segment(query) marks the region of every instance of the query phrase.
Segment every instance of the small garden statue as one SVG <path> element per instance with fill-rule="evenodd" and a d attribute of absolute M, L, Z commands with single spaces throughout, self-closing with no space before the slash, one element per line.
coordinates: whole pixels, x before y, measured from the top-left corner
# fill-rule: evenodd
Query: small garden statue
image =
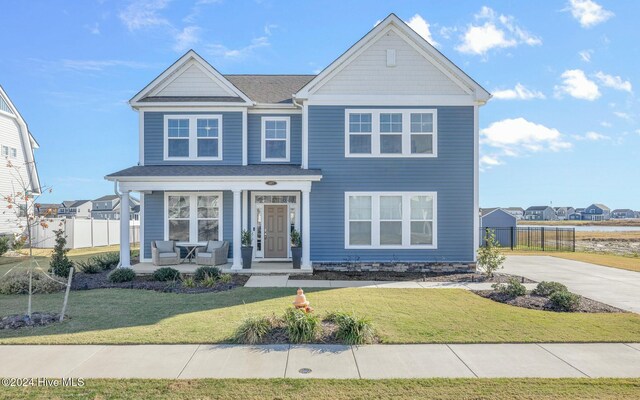
<path fill-rule="evenodd" d="M 301 309 L 308 313 L 313 311 L 313 309 L 308 305 L 310 304 L 301 288 L 298 288 L 297 293 L 297 295 L 293 304 L 296 309 Z"/>

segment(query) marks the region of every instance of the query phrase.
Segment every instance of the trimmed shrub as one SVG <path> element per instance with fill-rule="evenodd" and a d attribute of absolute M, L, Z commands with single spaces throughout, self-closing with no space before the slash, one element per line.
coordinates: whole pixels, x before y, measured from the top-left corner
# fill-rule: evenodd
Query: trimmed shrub
<path fill-rule="evenodd" d="M 269 332 L 273 326 L 273 317 L 267 317 L 251 316 L 244 319 L 235 331 L 234 334 L 233 339 L 236 343 L 247 344 L 257 344 L 262 342 L 264 338 Z"/>
<path fill-rule="evenodd" d="M 558 292 L 568 291 L 566 286 L 558 282 L 551 282 L 541 281 L 531 293 L 535 295 L 545 297 L 550 297 L 553 293 Z"/>
<path fill-rule="evenodd" d="M 128 282 L 133 281 L 136 275 L 132 268 L 117 268 L 109 274 L 109 280 L 113 283 L 117 283 Z"/>
<path fill-rule="evenodd" d="M 65 248 L 67 242 L 66 239 L 65 233 L 62 229 L 54 231 L 56 244 L 55 244 L 53 253 L 50 262 L 50 272 L 62 277 L 67 277 L 70 269 L 73 265 L 73 262 L 68 258 L 67 254 L 69 250 Z"/>
<path fill-rule="evenodd" d="M 339 312 L 328 315 L 327 320 L 335 322 L 339 328 L 336 332 L 336 338 L 342 341 L 346 344 L 354 345 L 372 343 L 375 339 L 375 330 L 371 322 L 368 318 L 358 316 L 354 314 L 349 314 L 342 312 Z"/>
<path fill-rule="evenodd" d="M 20 270 L 18 271 L 13 271 L 0 278 L 0 294 L 10 295 L 13 294 L 29 294 L 29 274 L 28 270 Z M 41 273 L 33 271 L 32 281 L 32 293 L 52 293 L 60 291 L 65 287 L 65 283 L 55 281 Z"/>
<path fill-rule="evenodd" d="M 12 237 L 8 236 L 0 236 L 0 256 L 4 255 L 10 249 L 12 240 Z"/>
<path fill-rule="evenodd" d="M 503 284 L 495 284 L 491 286 L 498 292 L 509 296 L 513 298 L 520 296 L 526 295 L 526 287 L 519 282 L 517 278 L 510 278 L 506 284 L 502 283 Z"/>
<path fill-rule="evenodd" d="M 217 267 L 207 266 L 202 266 L 197 268 L 194 275 L 194 279 L 197 281 L 204 281 L 207 276 L 212 277 L 215 279 L 219 278 L 221 274 L 221 270 Z"/>
<path fill-rule="evenodd" d="M 173 281 L 178 280 L 180 276 L 180 272 L 174 268 L 168 267 L 163 267 L 156 270 L 152 275 L 152 279 L 158 281 Z"/>
<path fill-rule="evenodd" d="M 77 261 L 76 263 L 78 270 L 84 273 L 89 274 L 95 274 L 101 272 L 102 272 L 102 268 L 97 264 L 93 263 L 91 259 L 90 259 L 86 261 Z"/>
<path fill-rule="evenodd" d="M 309 342 L 315 339 L 318 335 L 320 331 L 320 320 L 317 316 L 295 308 L 289 308 L 285 313 L 284 317 L 290 341 L 294 343 L 300 343 Z"/>
<path fill-rule="evenodd" d="M 551 305 L 556 309 L 562 311 L 574 311 L 579 308 L 580 300 L 580 296 L 567 291 L 557 291 L 552 294 L 549 298 Z"/>

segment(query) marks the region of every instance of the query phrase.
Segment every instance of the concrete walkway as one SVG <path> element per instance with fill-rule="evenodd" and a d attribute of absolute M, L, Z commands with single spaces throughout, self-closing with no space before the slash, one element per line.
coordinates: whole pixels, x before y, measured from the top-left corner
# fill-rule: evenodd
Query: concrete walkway
<path fill-rule="evenodd" d="M 582 262 L 547 256 L 507 256 L 503 272 L 522 276 L 537 281 L 557 281 L 567 286 L 571 292 L 629 311 L 640 313 L 640 273 Z"/>
<path fill-rule="evenodd" d="M 640 377 L 640 344 L 568 344 L 450 344 L 345 346 L 341 345 L 269 345 L 255 346 L 233 345 L 55 345 L 0 345 L 0 377 L 157 378 L 347 378 L 359 379 L 456 377 Z"/>
<path fill-rule="evenodd" d="M 367 281 L 345 280 L 290 280 L 288 275 L 252 275 L 246 283 L 244 287 L 261 287 L 265 288 L 269 287 L 312 288 L 349 288 L 353 287 L 364 288 L 393 288 L 416 289 L 453 289 L 476 290 L 488 290 L 492 289 L 492 283 L 472 282 L 431 282 L 401 281 Z M 535 288 L 536 284 L 524 284 L 528 290 Z"/>

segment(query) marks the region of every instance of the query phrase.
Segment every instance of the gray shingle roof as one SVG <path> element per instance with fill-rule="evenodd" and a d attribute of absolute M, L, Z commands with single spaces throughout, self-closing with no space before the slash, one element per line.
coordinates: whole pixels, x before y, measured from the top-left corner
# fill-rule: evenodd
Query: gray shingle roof
<path fill-rule="evenodd" d="M 610 208 L 603 204 L 599 203 L 595 203 L 591 205 L 594 206 L 595 206 L 603 210 L 608 211 L 610 210 Z"/>
<path fill-rule="evenodd" d="M 481 216 L 484 216 L 498 209 L 498 207 L 494 207 L 492 208 L 481 208 L 480 211 Z"/>
<path fill-rule="evenodd" d="M 264 165 L 250 165 L 246 166 L 232 165 L 186 165 L 176 166 L 172 165 L 150 166 L 135 166 L 107 175 L 107 177 L 161 177 L 184 176 L 292 176 L 316 176 L 321 175 L 321 170 L 317 169 L 303 169 L 298 165 Z"/>
<path fill-rule="evenodd" d="M 258 103 L 288 104 L 292 104 L 292 95 L 298 91 L 315 77 L 315 75 L 225 75 L 223 76 L 252 100 Z"/>
<path fill-rule="evenodd" d="M 78 207 L 90 201 L 91 200 L 77 200 L 79 201 L 75 201 L 71 206 L 72 207 Z"/>
<path fill-rule="evenodd" d="M 545 210 L 551 206 L 532 206 L 528 208 L 527 207 L 526 211 L 541 210 Z"/>
<path fill-rule="evenodd" d="M 119 198 L 118 196 L 114 194 L 115 195 L 106 195 L 92 201 L 110 201 Z"/>

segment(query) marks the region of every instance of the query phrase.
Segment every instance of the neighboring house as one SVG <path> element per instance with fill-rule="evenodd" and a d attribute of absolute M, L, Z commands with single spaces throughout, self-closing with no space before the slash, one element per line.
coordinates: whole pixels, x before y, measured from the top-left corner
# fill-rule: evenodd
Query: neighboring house
<path fill-rule="evenodd" d="M 478 195 L 478 111 L 490 99 L 490 94 L 392 13 L 318 75 L 223 75 L 193 51 L 189 51 L 132 98 L 129 104 L 139 113 L 140 151 L 136 166 L 110 174 L 105 178 L 116 183 L 125 203 L 129 192 L 141 193 L 141 261 L 151 261 L 151 240 L 203 243 L 208 240 L 229 240 L 232 269 L 241 268 L 241 230 L 251 231 L 255 265 L 264 260 L 290 261 L 290 233 L 293 228 L 302 233 L 302 268 L 340 268 L 376 264 L 375 269 L 404 264 L 406 268 L 436 269 L 449 264 L 467 270 L 474 267 L 479 236 Z M 122 245 L 121 259 L 124 266 L 128 266 L 128 249 Z M 121 243 L 127 243 L 128 230 L 123 225 Z"/>
<path fill-rule="evenodd" d="M 531 206 L 525 210 L 524 217 L 525 220 L 544 221 L 556 220 L 556 212 L 552 207 L 548 206 Z"/>
<path fill-rule="evenodd" d="M 508 207 L 506 208 L 502 208 L 504 211 L 512 215 L 517 219 L 515 220 L 520 220 L 524 219 L 524 214 L 525 210 L 521 207 Z"/>
<path fill-rule="evenodd" d="M 585 209 L 582 213 L 582 220 L 601 221 L 605 220 L 609 220 L 611 216 L 611 212 L 608 206 L 598 203 L 591 205 Z"/>
<path fill-rule="evenodd" d="M 574 213 L 575 213 L 575 209 L 572 207 L 556 207 L 554 208 L 556 215 L 556 219 L 559 220 L 567 220 L 569 216 L 570 215 Z"/>
<path fill-rule="evenodd" d="M 487 230 L 492 230 L 499 244 L 504 247 L 516 246 L 516 233 L 517 221 L 515 216 L 501 208 L 494 208 L 492 209 L 481 209 L 481 244 L 484 244 L 484 238 Z"/>
<path fill-rule="evenodd" d="M 121 200 L 119 196 L 115 195 L 106 195 L 92 201 L 91 217 L 95 219 L 112 220 L 119 220 L 121 216 Z M 129 216 L 130 219 L 138 220 L 140 213 L 132 212 L 133 208 L 139 205 L 139 201 L 131 196 L 128 203 L 130 207 Z"/>
<path fill-rule="evenodd" d="M 58 211 L 58 217 L 65 218 L 90 218 L 92 209 L 92 202 L 89 200 L 78 200 L 76 201 L 63 201 Z"/>
<path fill-rule="evenodd" d="M 35 216 L 55 218 L 58 216 L 58 210 L 61 204 L 57 203 L 36 203 L 33 208 Z"/>
<path fill-rule="evenodd" d="M 4 200 L 4 196 L 14 196 L 25 189 L 35 195 L 39 195 L 41 190 L 33 150 L 39 147 L 29 130 L 25 121 L 2 87 L 0 85 L 0 157 L 2 161 L 0 165 L 0 234 L 13 233 L 18 233 L 22 231 L 21 227 L 26 225 L 24 208 L 17 209 L 12 207 Z M 9 167 L 9 163 L 14 167 Z"/>
<path fill-rule="evenodd" d="M 580 212 L 575 212 L 573 213 L 568 215 L 568 220 L 582 220 L 582 213 Z"/>
<path fill-rule="evenodd" d="M 616 209 L 612 211 L 611 212 L 611 218 L 616 219 L 625 219 L 636 218 L 636 212 L 630 209 Z"/>

